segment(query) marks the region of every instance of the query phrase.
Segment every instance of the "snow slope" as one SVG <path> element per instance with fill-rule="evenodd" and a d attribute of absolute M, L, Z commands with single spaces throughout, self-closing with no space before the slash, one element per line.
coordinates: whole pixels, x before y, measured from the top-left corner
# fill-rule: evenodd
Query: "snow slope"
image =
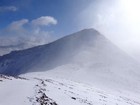
<path fill-rule="evenodd" d="M 75 81 L 77 81 L 94 85 L 98 88 L 121 91 L 128 93 L 131 92 L 140 96 L 140 69 L 139 64 L 113 44 L 102 35 L 100 33 L 93 29 L 86 29 L 73 34 L 72 34 L 49 44 L 36 47 L 25 50 L 19 51 L 15 51 L 11 53 L 4 56 L 0 57 L 0 73 L 4 74 L 13 75 L 17 75 L 29 72 L 35 72 L 40 71 L 45 72 L 46 76 L 50 76 L 68 79 Z"/>
<path fill-rule="evenodd" d="M 96 88 L 90 85 L 84 84 L 79 82 L 75 82 L 70 80 L 57 78 L 51 77 L 46 77 L 43 73 L 39 73 L 41 76 L 36 75 L 39 74 L 37 73 L 30 73 L 32 74 L 28 74 L 21 77 L 17 77 L 15 78 L 10 76 L 0 75 L 0 105 L 140 105 L 140 100 L 137 96 L 127 95 L 127 96 L 122 93 L 117 94 L 113 93 L 109 93 L 105 91 Z"/>

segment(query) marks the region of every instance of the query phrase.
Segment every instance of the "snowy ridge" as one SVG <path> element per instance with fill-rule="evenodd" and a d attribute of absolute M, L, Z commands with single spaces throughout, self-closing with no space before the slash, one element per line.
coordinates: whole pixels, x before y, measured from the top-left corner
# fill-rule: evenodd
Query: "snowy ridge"
<path fill-rule="evenodd" d="M 134 96 L 133 97 L 125 96 L 125 95 L 121 93 L 117 95 L 114 95 L 109 93 L 102 90 L 97 89 L 89 85 L 68 80 L 51 77 L 47 78 L 37 77 L 37 78 L 30 74 L 31 75 L 25 76 L 26 78 L 16 78 L 4 76 L 1 75 L 0 80 L 2 80 L 0 83 L 1 87 L 0 88 L 0 105 L 10 105 L 8 104 L 17 105 L 140 105 L 140 101 L 138 97 Z M 8 88 L 8 90 L 7 90 L 4 88 Z M 7 93 L 8 95 L 5 94 Z"/>

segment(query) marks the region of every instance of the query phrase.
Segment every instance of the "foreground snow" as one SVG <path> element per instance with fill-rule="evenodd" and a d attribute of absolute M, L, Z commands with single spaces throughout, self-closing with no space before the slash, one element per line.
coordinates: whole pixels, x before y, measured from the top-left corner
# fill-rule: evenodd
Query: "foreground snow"
<path fill-rule="evenodd" d="M 38 77 L 32 75 L 34 74 L 28 74 L 30 75 L 25 75 L 23 76 L 27 78 L 21 78 L 17 77 L 17 78 L 0 75 L 0 105 L 140 105 L 140 101 L 139 97 L 128 95 L 126 96 L 122 93 L 118 93 L 116 96 L 116 93 L 110 93 L 96 88 L 90 85 L 84 84 L 82 83 L 69 80 L 46 76 L 42 77 L 43 76 Z"/>

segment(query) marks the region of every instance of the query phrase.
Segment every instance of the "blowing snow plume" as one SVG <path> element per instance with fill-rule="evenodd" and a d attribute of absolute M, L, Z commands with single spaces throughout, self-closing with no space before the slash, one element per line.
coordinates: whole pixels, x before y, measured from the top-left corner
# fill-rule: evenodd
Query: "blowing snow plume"
<path fill-rule="evenodd" d="M 1 29 L 0 30 L 0 55 L 2 55 L 12 52 L 10 51 L 21 50 L 29 48 L 40 45 L 46 44 L 50 42 L 51 42 L 57 38 L 53 35 L 53 31 L 47 29 L 48 27 L 52 25 L 56 25 L 57 24 L 57 20 L 53 17 L 49 16 L 41 16 L 41 17 L 34 19 L 33 18 L 30 22 L 28 19 L 23 19 L 11 22 L 12 23 L 8 24 L 5 28 Z"/>

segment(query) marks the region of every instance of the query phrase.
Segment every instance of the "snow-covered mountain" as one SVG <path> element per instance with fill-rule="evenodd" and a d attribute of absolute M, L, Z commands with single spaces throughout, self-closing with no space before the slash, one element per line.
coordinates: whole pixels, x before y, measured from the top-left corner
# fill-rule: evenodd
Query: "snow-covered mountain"
<path fill-rule="evenodd" d="M 3 74 L 11 75 L 15 76 L 26 73 L 31 72 L 43 72 L 47 78 L 48 75 L 49 76 L 63 78 L 84 83 L 87 83 L 97 87 L 98 88 L 110 90 L 116 90 L 122 92 L 122 91 L 127 93 L 131 92 L 135 94 L 140 94 L 140 68 L 138 63 L 117 47 L 115 45 L 94 29 L 86 29 L 81 31 L 62 38 L 51 43 L 46 45 L 43 45 L 32 48 L 26 50 L 18 51 L 14 51 L 11 53 L 0 57 L 0 73 Z"/>
<path fill-rule="evenodd" d="M 17 75 L 23 73 L 25 73 L 31 71 L 43 71 L 50 70 L 63 65 L 70 64 L 81 65 L 84 67 L 89 68 L 94 70 L 92 71 L 97 71 L 98 68 L 99 70 L 106 71 L 116 71 L 117 68 L 117 74 L 120 70 L 122 72 L 126 71 L 133 72 L 138 72 L 138 70 L 133 70 L 137 67 L 135 62 L 128 56 L 109 41 L 103 36 L 95 30 L 93 29 L 86 29 L 81 31 L 65 37 L 58 40 L 52 43 L 45 45 L 40 46 L 25 50 L 19 51 L 14 51 L 11 53 L 4 56 L 0 57 L 0 72 L 4 74 L 13 75 Z"/>
<path fill-rule="evenodd" d="M 40 46 L 26 50 L 22 51 L 11 52 L 13 53 L 4 56 L 0 59 L 1 65 L 0 70 L 1 72 L 6 74 L 15 75 L 29 71 L 33 70 L 34 71 L 38 69 L 44 70 L 49 70 L 54 68 L 68 63 L 69 62 L 73 62 L 74 59 L 73 58 L 78 55 L 78 53 L 82 51 L 84 46 L 86 47 L 93 42 L 92 41 L 92 40 L 96 40 L 96 37 L 100 34 L 94 30 L 84 30 L 82 31 L 69 36 L 63 38 L 52 43 L 46 45 Z M 16 63 L 18 63 L 19 64 L 15 66 Z M 92 45 L 88 46 L 90 47 Z M 11 68 L 11 65 L 13 67 Z M 7 63 L 8 60 L 8 65 Z M 3 66 L 4 65 L 6 66 Z"/>

